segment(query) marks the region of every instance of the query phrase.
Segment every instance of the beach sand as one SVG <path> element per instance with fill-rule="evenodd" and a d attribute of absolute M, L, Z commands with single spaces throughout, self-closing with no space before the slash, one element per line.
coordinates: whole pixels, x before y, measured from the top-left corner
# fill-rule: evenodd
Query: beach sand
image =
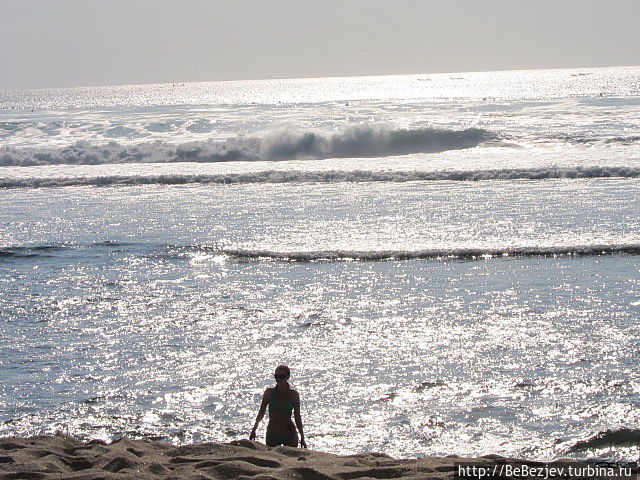
<path fill-rule="evenodd" d="M 177 447 L 166 443 L 148 440 L 134 440 L 125 438 L 108 443 L 98 440 L 85 442 L 63 435 L 0 439 L 0 479 L 67 479 L 86 480 L 109 479 L 250 479 L 257 480 L 280 479 L 323 480 L 333 479 L 344 480 L 374 478 L 408 478 L 419 479 L 454 478 L 457 463 L 481 462 L 488 466 L 499 465 L 512 460 L 493 455 L 475 459 L 455 457 L 428 457 L 417 459 L 394 459 L 382 453 L 367 453 L 344 456 L 288 447 L 269 448 L 258 442 L 239 440 L 228 443 L 210 443 Z M 537 462 L 523 462 L 532 466 Z"/>

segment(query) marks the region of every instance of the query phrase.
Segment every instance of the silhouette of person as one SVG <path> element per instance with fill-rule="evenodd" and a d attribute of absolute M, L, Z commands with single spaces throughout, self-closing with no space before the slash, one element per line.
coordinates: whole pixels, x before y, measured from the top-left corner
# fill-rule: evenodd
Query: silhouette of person
<path fill-rule="evenodd" d="M 285 365 L 279 365 L 275 370 L 274 376 L 276 381 L 276 386 L 266 389 L 263 395 L 262 402 L 253 428 L 248 439 L 253 441 L 256 437 L 256 430 L 268 406 L 269 412 L 269 418 L 266 435 L 266 445 L 270 447 L 281 445 L 298 447 L 298 436 L 296 428 L 300 435 L 300 444 L 301 448 L 307 448 L 305 440 L 300 412 L 300 398 L 298 392 L 290 388 L 288 381 L 290 377 L 290 368 Z M 294 412 L 295 426 L 291 419 L 291 412 Z"/>

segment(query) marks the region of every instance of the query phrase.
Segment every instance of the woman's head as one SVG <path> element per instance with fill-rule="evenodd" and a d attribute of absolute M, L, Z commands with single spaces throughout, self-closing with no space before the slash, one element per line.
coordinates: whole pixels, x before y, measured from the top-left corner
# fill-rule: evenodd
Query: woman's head
<path fill-rule="evenodd" d="M 290 378 L 290 370 L 288 366 L 284 365 L 279 365 L 275 370 L 274 374 L 277 384 L 282 385 L 286 384 L 288 379 Z"/>

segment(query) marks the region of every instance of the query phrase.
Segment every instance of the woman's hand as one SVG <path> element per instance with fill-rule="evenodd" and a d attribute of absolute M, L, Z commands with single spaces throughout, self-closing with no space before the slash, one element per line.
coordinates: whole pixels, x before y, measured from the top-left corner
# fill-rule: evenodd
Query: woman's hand
<path fill-rule="evenodd" d="M 301 448 L 307 449 L 307 445 L 305 440 L 303 436 L 300 441 L 300 444 Z"/>
<path fill-rule="evenodd" d="M 255 427 L 254 427 L 251 432 L 249 436 L 249 440 L 251 441 L 255 441 L 256 437 L 256 431 Z"/>

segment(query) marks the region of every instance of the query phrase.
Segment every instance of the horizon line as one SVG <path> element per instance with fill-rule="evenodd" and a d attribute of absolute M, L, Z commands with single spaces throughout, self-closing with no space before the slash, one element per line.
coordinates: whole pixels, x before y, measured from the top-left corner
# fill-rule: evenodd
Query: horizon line
<path fill-rule="evenodd" d="M 601 65 L 597 66 L 581 66 L 559 67 L 527 68 L 472 70 L 417 72 L 395 73 L 359 74 L 355 75 L 334 75 L 277 77 L 255 78 L 243 78 L 208 80 L 176 80 L 144 83 L 146 82 L 140 82 L 105 84 L 90 84 L 63 86 L 18 88 L 19 87 L 0 88 L 0 91 L 30 91 L 76 89 L 89 88 L 103 88 L 160 85 L 169 84 L 223 83 L 232 82 L 251 82 L 274 81 L 278 80 L 287 81 L 321 79 L 358 78 L 404 76 L 427 75 L 465 74 L 478 73 L 518 72 L 531 71 L 560 70 L 595 69 L 628 68 L 640 67 L 640 65 Z"/>

